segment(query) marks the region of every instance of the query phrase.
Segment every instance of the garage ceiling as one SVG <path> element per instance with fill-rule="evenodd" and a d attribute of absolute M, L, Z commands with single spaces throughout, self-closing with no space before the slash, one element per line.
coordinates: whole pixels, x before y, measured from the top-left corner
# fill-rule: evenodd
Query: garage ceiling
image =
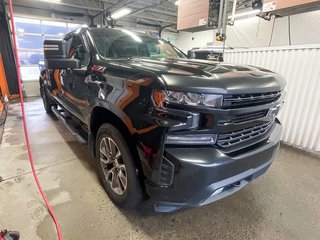
<path fill-rule="evenodd" d="M 47 11 L 49 15 L 55 14 L 55 17 L 70 19 L 76 19 L 76 17 L 86 17 L 93 16 L 100 12 L 105 11 L 113 12 L 123 7 L 127 7 L 132 9 L 131 14 L 120 20 L 123 21 L 130 22 L 135 24 L 156 25 L 166 26 L 171 25 L 169 29 L 174 30 L 176 29 L 177 15 L 177 7 L 175 4 L 176 0 L 13 0 L 14 7 L 20 9 L 20 12 L 27 14 L 34 15 L 34 11 Z M 251 0 L 238 0 L 238 8 L 242 8 L 251 6 Z M 102 16 L 98 16 L 95 22 L 102 23 Z M 212 4 L 217 4 L 221 0 L 212 0 Z M 229 1 L 233 3 L 233 0 Z"/>
<path fill-rule="evenodd" d="M 111 12 L 121 8 L 125 6 L 131 8 L 132 10 L 131 16 L 126 17 L 131 21 L 142 22 L 153 24 L 159 24 L 163 25 L 174 24 L 176 23 L 177 11 L 177 6 L 174 4 L 175 0 L 166 0 L 162 1 L 156 0 L 90 0 L 61 0 L 61 2 L 54 3 L 54 0 L 48 2 L 37 0 L 14 0 L 13 2 L 15 7 L 31 9 L 28 11 L 29 10 L 23 11 L 27 13 L 32 9 L 43 10 L 49 10 L 53 13 L 62 13 L 62 10 L 65 10 L 65 14 L 67 18 L 67 10 L 71 11 L 73 9 L 78 11 L 75 11 L 81 13 L 85 12 L 88 16 L 93 15 L 103 10 Z M 71 12 L 75 13 L 74 11 Z"/>

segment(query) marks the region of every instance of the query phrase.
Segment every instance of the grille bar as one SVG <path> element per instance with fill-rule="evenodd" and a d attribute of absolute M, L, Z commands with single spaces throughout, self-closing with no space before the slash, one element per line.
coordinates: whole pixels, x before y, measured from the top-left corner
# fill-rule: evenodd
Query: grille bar
<path fill-rule="evenodd" d="M 225 95 L 223 101 L 223 108 L 231 108 L 244 107 L 258 105 L 270 103 L 279 99 L 281 95 L 280 91 L 276 92 L 263 93 L 247 94 L 243 94 Z"/>
<path fill-rule="evenodd" d="M 218 135 L 217 141 L 217 145 L 224 148 L 233 146 L 240 143 L 247 141 L 260 136 L 266 133 L 272 126 L 274 122 L 275 121 L 270 121 L 272 122 L 265 123 L 248 128 L 243 129 L 241 130 L 223 134 Z"/>
<path fill-rule="evenodd" d="M 228 123 L 232 123 L 237 124 L 246 122 L 255 120 L 266 116 L 268 110 L 264 110 L 260 111 L 238 115 L 231 119 L 227 119 L 221 120 L 218 121 L 218 125 L 223 125 Z"/>

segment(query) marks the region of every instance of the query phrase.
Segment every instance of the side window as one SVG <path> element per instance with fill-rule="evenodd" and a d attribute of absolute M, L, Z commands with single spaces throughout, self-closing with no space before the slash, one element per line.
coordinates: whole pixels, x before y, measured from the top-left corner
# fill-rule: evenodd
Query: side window
<path fill-rule="evenodd" d="M 112 58 L 116 57 L 116 54 L 115 54 L 112 41 L 107 36 L 103 34 L 99 34 L 97 38 L 95 39 L 95 43 L 100 53 L 102 53 L 103 56 L 107 58 Z"/>
<path fill-rule="evenodd" d="M 68 57 L 78 59 L 80 62 L 81 67 L 82 67 L 86 66 L 89 62 L 89 54 L 90 53 L 86 52 L 82 39 L 78 35 L 74 35 L 74 36 L 68 39 L 66 39 L 68 43 L 70 45 L 68 53 Z"/>

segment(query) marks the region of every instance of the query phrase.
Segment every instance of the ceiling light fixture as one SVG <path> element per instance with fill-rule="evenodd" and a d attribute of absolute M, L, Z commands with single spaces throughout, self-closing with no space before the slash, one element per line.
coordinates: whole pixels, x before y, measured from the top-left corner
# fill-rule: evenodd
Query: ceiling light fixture
<path fill-rule="evenodd" d="M 238 13 L 234 15 L 234 18 L 244 17 L 246 16 L 255 15 L 259 13 L 261 11 L 257 9 L 257 10 L 250 11 Z M 230 19 L 233 17 L 231 16 L 227 17 Z"/>
<path fill-rule="evenodd" d="M 48 26 L 62 27 L 66 28 L 66 23 L 64 22 L 47 21 L 42 21 L 42 24 Z"/>
<path fill-rule="evenodd" d="M 129 14 L 129 12 L 130 14 L 132 10 L 128 8 L 123 8 L 119 10 L 118 10 L 111 14 L 111 18 L 116 19 L 118 19 Z"/>
<path fill-rule="evenodd" d="M 178 0 L 173 3 L 177 6 L 179 5 L 179 0 Z"/>
<path fill-rule="evenodd" d="M 38 0 L 44 2 L 54 3 L 58 4 L 61 3 L 61 0 Z"/>

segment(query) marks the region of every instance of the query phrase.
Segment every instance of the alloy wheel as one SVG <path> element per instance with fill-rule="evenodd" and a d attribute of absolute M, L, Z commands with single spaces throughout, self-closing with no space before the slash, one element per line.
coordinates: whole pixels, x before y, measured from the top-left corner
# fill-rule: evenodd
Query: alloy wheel
<path fill-rule="evenodd" d="M 106 182 L 110 185 L 111 189 L 118 195 L 123 195 L 127 188 L 127 175 L 126 168 L 123 161 L 121 152 L 119 148 L 115 142 L 109 137 L 106 137 L 101 140 L 100 145 L 100 164 L 105 177 Z"/>

